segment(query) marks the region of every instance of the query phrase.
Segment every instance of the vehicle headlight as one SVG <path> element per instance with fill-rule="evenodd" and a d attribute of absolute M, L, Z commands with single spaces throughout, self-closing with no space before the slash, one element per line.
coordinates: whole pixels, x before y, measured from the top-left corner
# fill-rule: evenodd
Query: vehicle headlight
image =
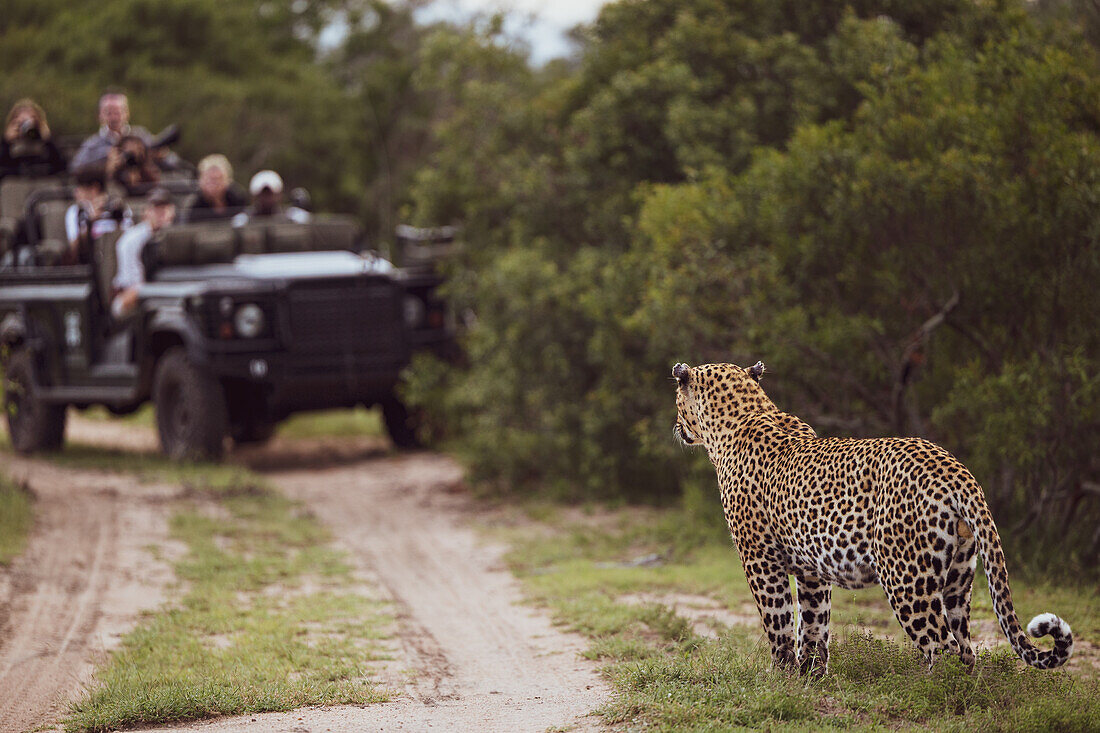
<path fill-rule="evenodd" d="M 407 326 L 414 328 L 420 326 L 425 318 L 426 310 L 425 306 L 422 300 L 414 296 L 410 295 L 404 298 L 403 307 L 405 321 Z"/>
<path fill-rule="evenodd" d="M 235 329 L 239 336 L 246 338 L 254 338 L 262 333 L 265 323 L 264 311 L 257 305 L 249 303 L 237 308 L 233 320 Z"/>

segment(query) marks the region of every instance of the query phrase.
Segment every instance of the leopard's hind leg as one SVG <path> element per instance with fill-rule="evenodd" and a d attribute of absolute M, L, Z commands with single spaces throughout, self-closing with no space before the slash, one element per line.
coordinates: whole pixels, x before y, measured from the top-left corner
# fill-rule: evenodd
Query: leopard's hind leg
<path fill-rule="evenodd" d="M 942 595 L 949 627 L 960 648 L 959 653 L 961 661 L 969 668 L 974 668 L 975 656 L 971 642 L 969 624 L 972 586 L 977 562 L 975 538 L 963 522 L 959 521 L 957 527 L 957 536 L 951 563 L 946 567 Z"/>
<path fill-rule="evenodd" d="M 949 556 L 945 542 L 941 550 L 934 549 L 938 531 L 930 531 L 927 521 L 910 515 L 901 523 L 876 532 L 875 540 L 880 580 L 899 623 L 924 655 L 930 668 L 941 652 L 960 653 L 960 645 L 951 632 L 945 612 L 943 594 L 943 568 L 953 560 L 954 551 Z M 912 562 L 905 560 L 885 545 L 887 532 L 905 537 L 908 529 L 913 533 L 908 536 L 922 539 L 912 553 Z"/>

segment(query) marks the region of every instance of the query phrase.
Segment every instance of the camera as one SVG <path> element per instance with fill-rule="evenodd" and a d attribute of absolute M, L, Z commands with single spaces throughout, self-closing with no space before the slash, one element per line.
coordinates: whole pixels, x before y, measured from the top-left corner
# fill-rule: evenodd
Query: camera
<path fill-rule="evenodd" d="M 27 140 L 41 140 L 41 133 L 37 121 L 33 119 L 27 119 L 20 124 L 18 130 L 19 136 Z"/>
<path fill-rule="evenodd" d="M 121 168 L 127 168 L 140 167 L 142 164 L 142 159 L 132 151 L 126 151 L 122 153 L 121 160 Z"/>
<path fill-rule="evenodd" d="M 104 218 L 112 219 L 121 223 L 125 217 L 125 207 L 121 200 L 115 198 L 111 198 L 105 203 L 104 210 Z"/>

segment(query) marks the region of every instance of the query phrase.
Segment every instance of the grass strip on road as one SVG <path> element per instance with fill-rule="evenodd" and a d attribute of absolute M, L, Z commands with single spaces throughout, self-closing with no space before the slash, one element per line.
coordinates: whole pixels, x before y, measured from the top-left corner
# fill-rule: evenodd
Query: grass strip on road
<path fill-rule="evenodd" d="M 24 550 L 27 537 L 33 524 L 33 498 L 29 492 L 6 476 L 0 476 L 0 565 L 7 565 Z"/>
<path fill-rule="evenodd" d="M 490 531 L 514 547 L 507 558 L 534 602 L 552 609 L 558 621 L 591 638 L 588 656 L 603 661 L 618 693 L 602 712 L 607 722 L 648 731 L 721 730 L 749 727 L 773 730 L 815 730 L 825 728 L 929 728 L 937 730 L 1100 730 L 1100 686 L 1095 667 L 1050 672 L 1026 668 L 1006 647 L 982 654 L 974 674 L 969 674 L 955 658 L 942 658 L 929 674 L 913 645 L 904 637 L 879 588 L 834 592 L 830 674 L 817 682 L 775 671 L 736 552 L 723 529 L 709 518 L 686 510 L 592 510 L 586 516 L 541 506 L 510 530 L 507 518 Z M 1095 638 L 1100 629 L 1098 593 L 1012 579 L 1016 605 L 1025 621 L 1033 614 L 1052 610 L 1070 621 L 1078 638 Z M 707 633 L 676 612 L 677 598 L 706 598 L 744 622 L 714 623 L 718 634 Z M 993 617 L 984 578 L 975 583 L 973 621 L 992 623 Z"/>
<path fill-rule="evenodd" d="M 386 434 L 380 408 L 368 409 L 361 406 L 353 408 L 345 408 L 297 413 L 280 423 L 278 429 L 278 436 L 288 438 L 343 437 L 360 435 L 371 436 L 382 436 Z M 119 421 L 133 425 L 139 425 L 155 429 L 155 410 L 151 403 L 147 403 L 131 415 L 121 417 L 113 415 L 103 407 L 92 407 L 79 414 L 88 420 Z"/>
<path fill-rule="evenodd" d="M 188 547 L 185 555 L 173 563 L 179 583 L 171 601 L 144 619 L 98 671 L 83 698 L 74 704 L 64 726 L 71 731 L 99 731 L 192 720 L 219 715 L 283 711 L 305 706 L 368 703 L 388 699 L 370 680 L 370 661 L 386 658 L 382 642 L 392 622 L 385 606 L 354 589 L 350 569 L 340 554 L 328 547 L 329 535 L 301 506 L 278 495 L 257 476 L 237 467 L 174 464 L 154 456 L 133 456 L 132 470 L 150 479 L 174 481 L 188 486 L 182 508 L 171 519 L 171 536 Z M 56 455 L 60 462 L 125 471 L 127 461 L 115 454 L 79 449 Z"/>

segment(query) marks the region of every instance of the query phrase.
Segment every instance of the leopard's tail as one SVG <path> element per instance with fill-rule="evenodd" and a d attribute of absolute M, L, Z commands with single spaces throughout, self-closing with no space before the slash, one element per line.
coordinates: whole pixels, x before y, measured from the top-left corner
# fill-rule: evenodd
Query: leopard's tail
<path fill-rule="evenodd" d="M 1028 665 L 1042 669 L 1054 669 L 1066 663 L 1073 651 L 1073 637 L 1070 625 L 1054 614 L 1044 613 L 1033 618 L 1027 627 L 1027 633 L 1036 639 L 1049 635 L 1054 638 L 1054 648 L 1048 651 L 1038 648 L 1024 634 L 1012 602 L 1003 550 L 997 530 L 981 489 L 974 478 L 964 469 L 966 486 L 961 491 L 962 495 L 956 498 L 955 507 L 977 539 L 979 552 L 983 562 L 996 615 L 1002 630 L 1014 651 Z"/>

